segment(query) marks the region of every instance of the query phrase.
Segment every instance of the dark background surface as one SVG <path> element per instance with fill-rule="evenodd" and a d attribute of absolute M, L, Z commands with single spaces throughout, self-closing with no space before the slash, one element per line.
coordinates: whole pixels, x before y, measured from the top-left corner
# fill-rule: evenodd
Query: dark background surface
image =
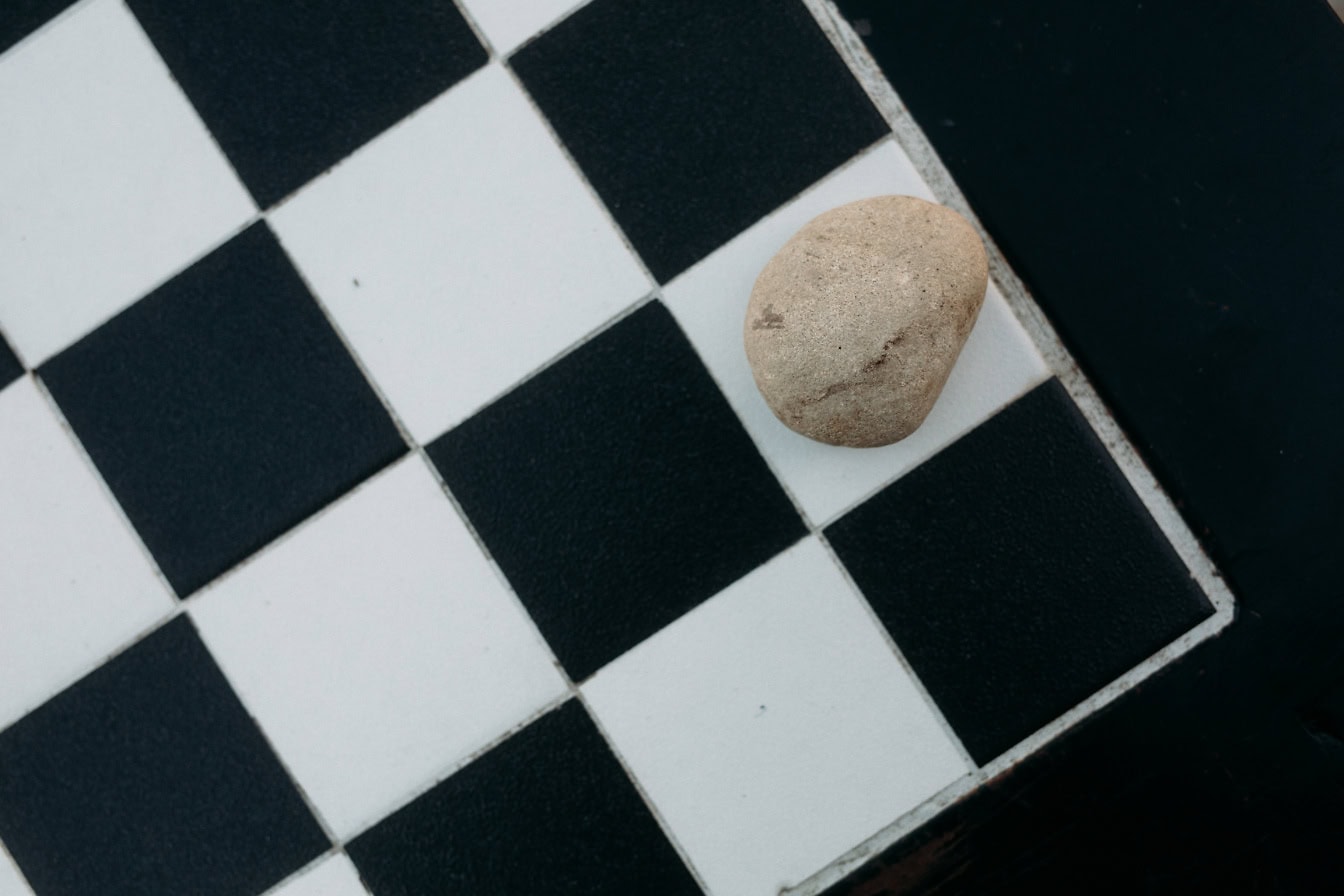
<path fill-rule="evenodd" d="M 1344 881 L 1344 28 L 1323 0 L 1247 2 L 976 2 L 972 0 L 841 0 L 842 11 L 866 33 L 865 41 L 992 234 L 1222 570 L 1238 600 L 1238 619 L 1228 630 L 1039 756 L 959 805 L 840 888 L 839 893 L 956 892 L 1294 893 L 1339 891 Z"/>

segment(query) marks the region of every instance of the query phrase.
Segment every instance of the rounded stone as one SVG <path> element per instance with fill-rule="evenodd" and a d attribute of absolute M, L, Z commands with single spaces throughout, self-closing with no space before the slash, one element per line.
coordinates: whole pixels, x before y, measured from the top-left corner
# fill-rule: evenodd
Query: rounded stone
<path fill-rule="evenodd" d="M 826 212 L 809 222 L 780 249 L 757 278 L 748 305 L 744 331 L 745 349 L 756 383 L 771 410 L 783 423 L 804 436 L 837 446 L 876 447 L 904 439 L 923 422 L 941 391 L 974 324 L 986 292 L 989 271 L 984 246 L 972 226 L 954 210 L 913 197 L 890 195 L 857 201 Z"/>

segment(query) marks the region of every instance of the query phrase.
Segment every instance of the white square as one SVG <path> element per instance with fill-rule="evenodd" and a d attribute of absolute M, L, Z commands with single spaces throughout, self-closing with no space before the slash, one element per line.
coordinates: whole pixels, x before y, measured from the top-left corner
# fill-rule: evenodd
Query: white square
<path fill-rule="evenodd" d="M 870 196 L 897 193 L 936 201 L 904 153 L 890 140 L 761 221 L 664 287 L 664 298 L 761 451 L 813 522 L 821 526 L 929 457 L 1049 376 L 1048 367 L 992 283 L 976 324 L 937 403 L 917 432 L 895 444 L 877 449 L 852 449 L 821 444 L 793 432 L 778 421 L 760 396 L 747 363 L 741 335 L 745 309 L 757 276 L 776 251 L 811 218 L 838 205 Z"/>
<path fill-rule="evenodd" d="M 499 56 L 506 56 L 530 38 L 564 17 L 572 10 L 582 4 L 583 0 L 464 0 L 465 7 Z"/>
<path fill-rule="evenodd" d="M 461 420 L 653 288 L 630 252 L 562 154 L 522 92 L 502 68 L 491 64 L 369 144 L 328 176 L 317 180 L 269 217 L 276 232 L 416 439 L 423 444 Z"/>
<path fill-rule="evenodd" d="M 0 896 L 33 896 L 31 889 L 25 883 L 21 875 L 4 849 L 0 847 Z"/>
<path fill-rule="evenodd" d="M 344 854 L 337 854 L 326 858 L 275 888 L 267 892 L 267 896 L 370 896 L 361 883 L 356 868 Z"/>
<path fill-rule="evenodd" d="M 256 213 L 251 200 L 131 13 L 118 0 L 95 0 L 60 19 L 0 60 L 0 194 L 5 208 L 0 216 L 0 320 L 15 349 L 33 367 L 103 322 L 236 231 Z"/>
<path fill-rule="evenodd" d="M 809 538 L 743 579 L 603 669 L 582 688 L 590 707 L 715 896 L 771 896 L 813 873 L 970 770 L 839 569 L 814 537 Z"/>
<path fill-rule="evenodd" d="M 294 776 L 338 837 L 349 837 L 568 690 L 546 646 L 494 572 L 420 457 L 414 454 L 379 475 L 195 598 L 189 611 L 213 655 Z"/>
<path fill-rule="evenodd" d="M 0 392 L 0 566 L 0 728 L 12 722 L 79 677 L 172 610 L 176 602 L 155 572 L 142 546 L 30 378 L 23 378 Z"/>

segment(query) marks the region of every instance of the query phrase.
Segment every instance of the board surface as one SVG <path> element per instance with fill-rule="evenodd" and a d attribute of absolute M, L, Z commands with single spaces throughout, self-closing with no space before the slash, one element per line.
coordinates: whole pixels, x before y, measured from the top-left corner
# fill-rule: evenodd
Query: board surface
<path fill-rule="evenodd" d="M 1232 606 L 1196 581 L 1198 562 L 1137 469 L 1047 359 L 1065 357 L 1009 280 L 995 284 L 939 404 L 915 436 L 862 452 L 811 443 L 777 424 L 756 392 L 741 349 L 741 319 L 754 274 L 801 224 L 838 203 L 889 192 L 942 200 L 847 57 L 803 2 L 409 2 L 392 11 L 364 3 L 86 1 L 25 7 L 0 30 L 0 196 L 0 665 L 0 893 L 386 894 L 439 892 L 776 894 L 913 828 L 1225 624 Z"/>

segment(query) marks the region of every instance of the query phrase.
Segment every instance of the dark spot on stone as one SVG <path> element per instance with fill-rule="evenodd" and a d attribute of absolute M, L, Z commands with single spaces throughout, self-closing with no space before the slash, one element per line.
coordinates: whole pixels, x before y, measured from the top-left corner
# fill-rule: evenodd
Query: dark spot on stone
<path fill-rule="evenodd" d="M 755 330 L 766 329 L 784 329 L 783 316 L 773 311 L 773 304 L 768 304 L 763 311 L 761 316 L 753 322 L 752 327 Z"/>

